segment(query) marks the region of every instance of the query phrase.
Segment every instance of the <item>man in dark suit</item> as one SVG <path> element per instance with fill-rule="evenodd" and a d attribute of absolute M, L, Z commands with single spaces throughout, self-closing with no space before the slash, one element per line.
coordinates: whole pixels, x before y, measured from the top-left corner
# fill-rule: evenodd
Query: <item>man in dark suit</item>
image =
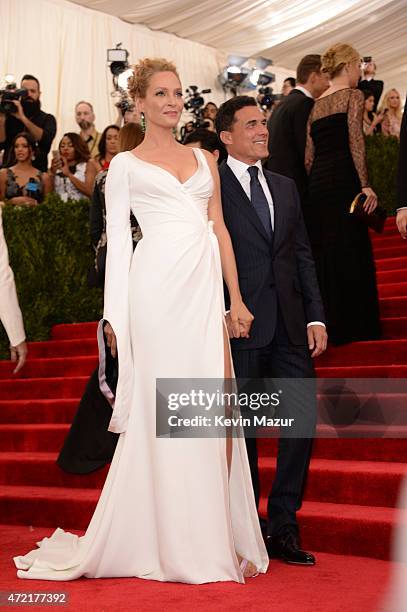
<path fill-rule="evenodd" d="M 268 133 L 265 119 L 252 97 L 238 96 L 226 102 L 220 107 L 216 120 L 217 133 L 228 151 L 228 158 L 220 167 L 223 213 L 233 244 L 243 300 L 254 316 L 249 339 L 231 339 L 234 368 L 237 377 L 251 379 L 274 378 L 314 378 L 313 358 L 325 351 L 327 338 L 324 322 L 324 314 L 313 260 L 304 223 L 297 189 L 291 179 L 262 169 L 261 159 L 266 157 Z M 268 502 L 267 544 L 270 555 L 279 557 L 290 563 L 310 565 L 315 563 L 314 556 L 300 548 L 296 511 L 300 507 L 303 487 L 308 469 L 312 438 L 280 437 L 279 443 L 276 475 Z M 247 437 L 246 441 L 256 501 L 259 502 L 259 484 L 256 439 Z M 307 415 L 312 422 L 316 415 Z"/>
<path fill-rule="evenodd" d="M 290 177 L 295 180 L 302 204 L 306 198 L 308 179 L 304 164 L 307 120 L 314 104 L 314 99 L 318 97 L 328 88 L 329 84 L 327 75 L 321 72 L 321 55 L 307 55 L 300 62 L 297 68 L 297 85 L 280 103 L 270 117 L 268 125 L 269 133 L 269 158 L 266 164 L 268 170 Z"/>
<path fill-rule="evenodd" d="M 396 223 L 402 238 L 407 239 L 407 174 L 406 170 L 407 166 L 407 98 L 406 101 L 402 121 L 400 135 L 400 142 L 397 177 L 397 203 L 398 205 L 396 217 Z"/>
<path fill-rule="evenodd" d="M 363 76 L 360 80 L 358 84 L 358 88 L 363 91 L 367 89 L 367 90 L 371 91 L 374 97 L 374 103 L 373 112 L 377 113 L 377 108 L 380 98 L 382 94 L 384 85 L 383 81 L 374 79 L 377 67 L 374 61 L 373 62 L 371 57 L 369 62 L 364 63 L 363 72 Z"/>

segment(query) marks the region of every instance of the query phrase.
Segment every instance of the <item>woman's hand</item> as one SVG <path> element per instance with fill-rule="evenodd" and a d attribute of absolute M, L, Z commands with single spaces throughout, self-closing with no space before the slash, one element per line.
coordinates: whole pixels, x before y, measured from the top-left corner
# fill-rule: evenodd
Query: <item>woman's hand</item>
<path fill-rule="evenodd" d="M 37 200 L 28 196 L 17 196 L 11 199 L 8 201 L 12 204 L 19 205 L 21 204 L 26 205 L 33 206 L 38 204 Z"/>
<path fill-rule="evenodd" d="M 385 116 L 385 113 L 376 113 L 378 114 L 374 114 L 374 117 L 372 123 L 375 126 L 381 123 L 383 120 Z"/>
<path fill-rule="evenodd" d="M 107 344 L 111 351 L 112 357 L 115 358 L 117 354 L 117 342 L 115 334 L 109 322 L 105 322 L 104 327 L 104 334 L 106 335 L 107 343 Z"/>
<path fill-rule="evenodd" d="M 370 214 L 376 209 L 378 205 L 377 196 L 373 190 L 369 187 L 366 187 L 362 189 L 362 191 L 367 197 L 363 205 L 364 210 L 369 214 Z"/>
<path fill-rule="evenodd" d="M 60 170 L 65 177 L 68 177 L 71 173 L 69 167 L 67 158 L 61 157 L 61 161 L 62 163 L 60 167 Z"/>
<path fill-rule="evenodd" d="M 58 170 L 60 170 L 62 166 L 62 162 L 61 158 L 57 157 L 53 157 L 51 164 L 50 170 L 53 175 L 55 175 L 56 174 Z"/>
<path fill-rule="evenodd" d="M 242 301 L 231 304 L 229 316 L 229 325 L 227 319 L 227 324 L 230 337 L 239 338 L 239 337 L 248 338 L 250 330 L 254 317 Z"/>

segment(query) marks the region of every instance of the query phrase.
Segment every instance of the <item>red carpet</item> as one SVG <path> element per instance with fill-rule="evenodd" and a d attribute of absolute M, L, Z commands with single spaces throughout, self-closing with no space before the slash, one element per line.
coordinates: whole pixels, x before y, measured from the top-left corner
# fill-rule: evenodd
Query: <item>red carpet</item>
<path fill-rule="evenodd" d="M 407 471 L 407 440 L 403 438 L 369 439 L 342 439 L 316 439 L 304 505 L 299 514 L 304 545 L 318 553 L 319 564 L 314 568 L 293 568 L 274 561 L 268 575 L 249 582 L 246 588 L 235 585 L 210 585 L 199 587 L 153 584 L 128 580 L 79 581 L 64 589 L 72 594 L 71 604 L 86 610 L 154 610 L 164 605 L 166 609 L 187 608 L 192 591 L 194 609 L 224 609 L 226 596 L 230 607 L 252 610 L 257 609 L 321 611 L 348 610 L 373 610 L 389 571 L 388 563 L 392 530 L 397 520 L 396 504 L 400 484 Z M 27 364 L 16 380 L 12 375 L 12 364 L 0 361 L 0 517 L 4 526 L 2 579 L 21 590 L 28 585 L 15 581 L 10 556 L 28 550 L 34 541 L 58 525 L 65 528 L 85 529 L 94 508 L 107 470 L 86 477 L 64 474 L 55 464 L 55 458 L 65 436 L 88 378 L 96 363 L 96 323 L 54 326 L 51 341 L 30 344 Z M 407 378 L 407 243 L 401 240 L 391 218 L 383 235 L 373 237 L 377 268 L 384 340 L 374 342 L 363 342 L 331 349 L 316 362 L 318 375 L 328 377 Z M 268 490 L 275 468 L 276 440 L 261 439 L 259 443 L 261 475 L 264 497 Z M 406 407 L 405 396 L 383 398 L 382 405 L 401 411 Z M 266 512 L 266 497 L 262 498 L 261 511 Z M 24 525 L 32 525 L 36 530 L 32 534 Z M 40 589 L 37 582 L 28 590 Z M 129 601 L 136 593 L 137 603 Z M 91 603 L 86 593 L 92 593 Z M 58 591 L 54 583 L 51 590 Z"/>

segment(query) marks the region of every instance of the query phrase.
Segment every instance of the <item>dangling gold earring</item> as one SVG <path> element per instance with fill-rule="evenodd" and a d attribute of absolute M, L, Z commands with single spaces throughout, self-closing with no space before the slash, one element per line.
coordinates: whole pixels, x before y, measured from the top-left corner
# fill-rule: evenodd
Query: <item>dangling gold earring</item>
<path fill-rule="evenodd" d="M 144 111 L 140 113 L 141 124 L 141 128 L 143 133 L 145 133 L 146 129 L 146 124 Z"/>

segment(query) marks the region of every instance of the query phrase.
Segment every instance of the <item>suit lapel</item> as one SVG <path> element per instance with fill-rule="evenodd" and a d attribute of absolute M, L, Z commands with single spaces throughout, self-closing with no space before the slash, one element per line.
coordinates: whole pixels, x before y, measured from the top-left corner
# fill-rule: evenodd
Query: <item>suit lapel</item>
<path fill-rule="evenodd" d="M 220 168 L 220 173 L 222 181 L 222 186 L 224 190 L 228 192 L 228 201 L 235 205 L 242 214 L 244 214 L 265 240 L 270 245 L 270 240 L 265 229 L 264 228 L 259 217 L 256 212 L 236 176 L 225 162 L 223 162 Z"/>

